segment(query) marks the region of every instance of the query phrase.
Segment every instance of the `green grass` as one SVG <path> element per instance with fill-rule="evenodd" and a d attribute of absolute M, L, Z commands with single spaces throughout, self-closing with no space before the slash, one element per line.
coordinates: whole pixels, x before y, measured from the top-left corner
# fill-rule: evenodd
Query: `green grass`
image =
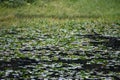
<path fill-rule="evenodd" d="M 68 1 L 62 0 L 38 0 L 32 4 L 28 4 L 24 6 L 15 8 L 6 8 L 2 6 L 0 6 L 0 20 L 1 22 L 0 27 L 5 26 L 3 25 L 7 26 L 16 25 L 20 23 L 21 24 L 21 19 L 28 22 L 32 20 L 44 20 L 48 19 L 48 21 L 54 20 L 58 19 L 59 21 L 58 22 L 62 21 L 60 20 L 61 18 L 63 22 L 64 21 L 66 21 L 66 19 L 73 20 L 71 19 L 77 20 L 81 20 L 79 21 L 92 19 L 96 20 L 107 21 L 118 22 L 120 18 L 120 4 L 119 6 L 120 1 L 118 0 L 66 0 Z M 22 22 L 23 25 L 25 23 L 23 22 Z"/>

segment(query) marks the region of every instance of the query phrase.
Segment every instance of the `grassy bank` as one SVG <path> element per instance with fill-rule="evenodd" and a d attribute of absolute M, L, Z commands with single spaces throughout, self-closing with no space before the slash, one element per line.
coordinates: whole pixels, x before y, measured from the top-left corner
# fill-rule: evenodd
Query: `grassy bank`
<path fill-rule="evenodd" d="M 37 0 L 37 1 L 31 4 L 28 4 L 24 6 L 15 8 L 8 8 L 1 6 L 0 7 L 0 20 L 1 24 L 0 25 L 1 27 L 10 26 L 15 26 L 23 24 L 28 22 L 25 22 L 21 22 L 22 20 L 25 21 L 32 21 L 32 19 L 35 20 L 45 20 L 52 21 L 54 20 L 60 22 L 62 18 L 62 21 L 71 20 L 78 20 L 80 21 L 93 19 L 91 20 L 99 20 L 107 22 L 111 21 L 112 22 L 118 22 L 120 18 L 120 13 L 119 8 L 120 10 L 119 0 L 101 0 L 103 1 L 97 0 L 66 0 L 68 1 L 60 0 Z M 35 24 L 37 23 L 36 21 Z"/>

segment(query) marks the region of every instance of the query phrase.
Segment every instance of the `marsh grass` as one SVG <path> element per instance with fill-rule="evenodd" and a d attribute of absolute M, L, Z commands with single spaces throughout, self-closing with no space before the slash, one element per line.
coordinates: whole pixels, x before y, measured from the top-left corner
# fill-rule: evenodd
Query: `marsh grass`
<path fill-rule="evenodd" d="M 16 24 L 16 22 L 18 22 L 22 21 L 20 20 L 25 18 L 25 20 L 30 21 L 33 19 L 34 20 L 42 20 L 49 19 L 50 22 L 53 19 L 59 19 L 61 22 L 61 19 L 65 21 L 68 19 L 71 20 L 87 20 L 91 19 L 98 20 L 98 19 L 102 21 L 114 21 L 114 23 L 117 19 L 117 22 L 120 18 L 120 10 L 119 0 L 66 0 L 68 1 L 62 0 L 38 0 L 32 4 L 28 4 L 24 6 L 13 8 L 8 8 L 1 6 L 0 7 L 0 20 L 1 22 L 0 27 L 1 27 L 5 24 L 6 26 L 10 26 L 14 24 Z"/>

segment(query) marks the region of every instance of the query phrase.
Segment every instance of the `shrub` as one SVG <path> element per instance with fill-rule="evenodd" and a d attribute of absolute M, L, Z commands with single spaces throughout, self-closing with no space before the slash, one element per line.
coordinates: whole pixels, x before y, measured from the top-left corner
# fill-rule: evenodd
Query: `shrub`
<path fill-rule="evenodd" d="M 36 0 L 0 0 L 0 2 L 3 6 L 10 7 L 16 7 L 24 5 L 27 3 L 32 3 Z"/>

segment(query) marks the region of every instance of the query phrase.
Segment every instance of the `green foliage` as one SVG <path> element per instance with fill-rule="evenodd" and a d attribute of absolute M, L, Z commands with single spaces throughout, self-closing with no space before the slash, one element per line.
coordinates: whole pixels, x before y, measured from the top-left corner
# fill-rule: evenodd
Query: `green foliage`
<path fill-rule="evenodd" d="M 31 3 L 37 0 L 25 0 L 26 2 Z"/>
<path fill-rule="evenodd" d="M 32 3 L 36 0 L 0 0 L 0 2 L 1 2 L 3 6 L 10 7 L 16 7 L 24 5 L 27 3 Z"/>
<path fill-rule="evenodd" d="M 60 76 L 66 80 L 68 78 L 77 79 L 82 78 L 82 80 L 104 80 L 109 77 L 108 76 L 108 75 L 112 75 L 118 77 L 119 77 L 119 60 L 120 54 L 119 56 L 120 51 L 116 51 L 110 50 L 110 47 L 105 47 L 105 45 L 98 44 L 94 45 L 89 44 L 89 41 L 93 41 L 97 42 L 106 40 L 104 39 L 89 39 L 81 36 L 79 35 L 89 34 L 93 34 L 93 28 L 96 33 L 99 33 L 105 35 L 116 36 L 120 36 L 119 28 L 120 24 L 118 23 L 106 23 L 95 21 L 89 21 L 81 22 L 74 20 L 64 21 L 63 23 L 52 21 L 52 23 L 46 20 L 36 20 L 32 19 L 30 23 L 26 22 L 26 20 L 22 19 L 21 24 L 16 27 L 11 25 L 9 29 L 0 29 L 0 66 L 0 76 L 1 76 L 3 80 L 4 78 L 10 80 L 8 79 L 14 80 L 18 79 L 39 80 L 42 76 L 43 80 L 45 79 L 43 78 L 53 79 L 57 80 Z M 105 78 L 101 77 L 106 71 L 107 70 L 108 70 L 104 77 Z M 115 77 L 110 77 L 114 79 L 107 79 L 110 80 L 117 80 L 113 78 Z M 102 69 L 102 71 L 100 70 L 98 69 Z M 100 73 L 98 74 L 95 73 Z"/>

